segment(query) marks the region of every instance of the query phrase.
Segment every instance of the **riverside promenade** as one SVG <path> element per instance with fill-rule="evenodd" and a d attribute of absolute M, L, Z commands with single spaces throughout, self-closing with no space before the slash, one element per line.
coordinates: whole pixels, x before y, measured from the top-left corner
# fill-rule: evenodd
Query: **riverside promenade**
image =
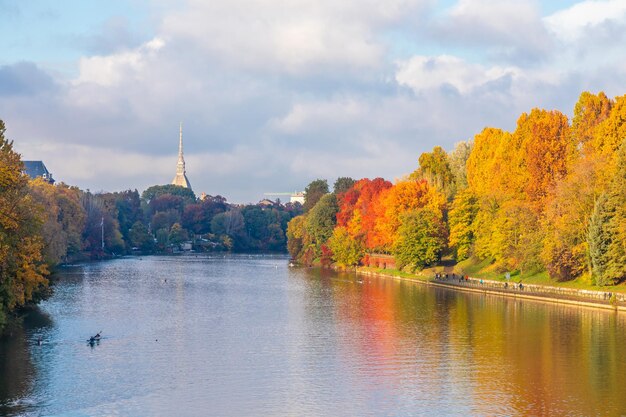
<path fill-rule="evenodd" d="M 359 269 L 358 273 L 365 275 L 387 277 L 404 280 L 461 291 L 487 294 L 508 297 L 555 303 L 606 309 L 626 312 L 626 295 L 622 293 L 615 293 L 608 291 L 596 291 L 552 286 L 520 283 L 512 281 L 508 282 L 489 280 L 462 276 L 458 274 L 437 274 L 431 278 L 400 276 L 385 272 Z"/>

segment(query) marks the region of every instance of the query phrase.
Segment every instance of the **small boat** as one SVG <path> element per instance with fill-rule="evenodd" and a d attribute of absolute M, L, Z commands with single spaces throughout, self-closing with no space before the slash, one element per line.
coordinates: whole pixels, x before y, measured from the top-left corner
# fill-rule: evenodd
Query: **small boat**
<path fill-rule="evenodd" d="M 101 332 L 98 332 L 95 336 L 91 336 L 87 341 L 91 344 L 92 344 L 101 340 Z"/>

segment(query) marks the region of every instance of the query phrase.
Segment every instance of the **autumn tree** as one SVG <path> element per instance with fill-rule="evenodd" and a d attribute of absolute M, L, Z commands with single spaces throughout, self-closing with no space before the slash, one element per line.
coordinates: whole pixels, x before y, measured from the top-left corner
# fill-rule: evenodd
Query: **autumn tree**
<path fill-rule="evenodd" d="M 215 216 L 228 210 L 229 206 L 225 198 L 220 196 L 213 196 L 207 195 L 203 200 L 196 203 L 185 205 L 181 216 L 182 226 L 191 232 L 197 234 L 203 234 L 211 232 L 211 224 L 212 220 Z"/>
<path fill-rule="evenodd" d="M 602 91 L 596 95 L 587 92 L 583 92 L 575 106 L 574 111 L 574 116 L 572 120 L 572 134 L 577 148 L 586 154 L 590 153 L 591 142 L 595 135 L 596 127 L 609 116 L 613 103 Z"/>
<path fill-rule="evenodd" d="M 534 203 L 536 211 L 541 211 L 545 205 L 547 197 L 553 190 L 557 182 L 565 178 L 571 163 L 575 148 L 570 135 L 567 117 L 558 111 L 549 111 L 534 109 L 529 114 L 525 113 L 519 118 L 517 128 L 514 134 L 522 146 L 525 173 L 522 173 L 522 177 L 526 182 L 524 190 L 530 201 Z"/>
<path fill-rule="evenodd" d="M 328 242 L 328 245 L 332 252 L 332 258 L 338 265 L 346 267 L 358 265 L 358 264 L 364 255 L 364 249 L 361 240 L 352 238 L 345 227 L 336 227 Z"/>
<path fill-rule="evenodd" d="M 449 164 L 452 175 L 454 179 L 454 184 L 453 195 L 467 188 L 468 187 L 467 174 L 466 168 L 468 159 L 471 154 L 473 145 L 473 141 L 461 141 L 456 144 L 454 150 L 449 155 Z"/>
<path fill-rule="evenodd" d="M 68 187 L 63 184 L 56 186 L 49 183 L 39 177 L 29 182 L 30 193 L 34 201 L 42 207 L 41 214 L 43 222 L 40 232 L 44 245 L 43 249 L 44 257 L 49 266 L 54 266 L 65 260 L 68 254 L 78 253 L 81 249 L 81 235 L 85 222 L 85 213 L 80 203 L 79 190 Z"/>
<path fill-rule="evenodd" d="M 588 240 L 589 222 L 595 203 L 599 196 L 600 190 L 598 186 L 598 172 L 602 169 L 599 159 L 591 157 L 585 157 L 576 164 L 566 178 L 557 184 L 554 195 L 554 199 L 547 205 L 541 223 L 541 229 L 545 232 L 542 255 L 543 263 L 551 277 L 559 281 L 571 280 L 579 277 L 591 270 Z"/>
<path fill-rule="evenodd" d="M 287 248 L 290 255 L 293 259 L 298 259 L 304 247 L 305 232 L 305 226 L 306 218 L 303 214 L 292 219 L 291 219 L 288 225 L 287 232 L 287 236 L 288 240 L 287 244 Z"/>
<path fill-rule="evenodd" d="M 626 135 L 626 95 L 624 96 L 616 97 L 608 116 L 593 129 L 593 136 L 591 145 L 593 148 L 594 152 L 610 156 L 613 156 L 621 146 L 623 139 Z"/>
<path fill-rule="evenodd" d="M 399 182 L 392 187 L 382 192 L 377 200 L 376 211 L 376 222 L 374 226 L 374 230 L 373 243 L 378 251 L 390 252 L 394 243 L 398 237 L 397 233 L 401 222 L 401 217 L 404 213 L 418 209 L 428 207 L 434 212 L 442 215 L 445 205 L 445 197 L 435 189 L 431 188 L 426 180 L 408 180 Z"/>
<path fill-rule="evenodd" d="M 455 178 L 452 172 L 448 155 L 440 146 L 435 146 L 432 152 L 428 153 L 422 153 L 419 158 L 419 168 L 411 174 L 409 178 L 413 180 L 418 180 L 425 179 L 430 185 L 438 190 L 449 198 L 453 196 Z"/>
<path fill-rule="evenodd" d="M 43 220 L 41 216 L 43 208 L 34 202 L 29 192 L 27 176 L 23 174 L 23 165 L 20 159 L 20 155 L 13 150 L 13 144 L 5 138 L 5 124 L 0 120 L 0 324 L 4 321 L 4 313 L 25 304 L 33 300 L 41 290 L 47 286 L 46 276 L 48 272 L 42 255 L 43 243 L 39 233 Z"/>
<path fill-rule="evenodd" d="M 474 193 L 470 190 L 466 189 L 457 194 L 451 206 L 449 213 L 449 226 L 450 230 L 449 237 L 449 245 L 454 251 L 454 260 L 461 261 L 468 258 L 471 252 L 475 237 L 475 219 L 479 208 L 478 199 Z"/>

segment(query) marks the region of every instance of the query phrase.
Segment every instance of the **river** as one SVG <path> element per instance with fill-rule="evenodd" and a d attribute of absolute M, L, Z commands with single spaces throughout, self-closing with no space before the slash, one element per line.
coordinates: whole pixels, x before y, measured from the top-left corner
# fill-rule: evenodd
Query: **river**
<path fill-rule="evenodd" d="M 53 296 L 9 328 L 11 335 L 0 338 L 0 415 L 91 416 L 340 416 L 477 415 L 618 415 L 626 413 L 626 315 L 613 312 L 457 292 L 410 282 L 301 268 L 289 268 L 286 256 L 257 255 L 193 256 L 128 258 L 66 267 L 55 276 Z M 103 340 L 92 346 L 85 339 L 102 329 Z"/>

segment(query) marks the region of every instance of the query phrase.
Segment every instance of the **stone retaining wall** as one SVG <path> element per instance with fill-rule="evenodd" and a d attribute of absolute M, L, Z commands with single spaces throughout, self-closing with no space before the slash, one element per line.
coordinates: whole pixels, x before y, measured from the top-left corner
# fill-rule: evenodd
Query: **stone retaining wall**
<path fill-rule="evenodd" d="M 564 297 L 608 302 L 613 294 L 615 295 L 616 301 L 622 303 L 626 301 L 626 293 L 613 293 L 609 291 L 597 291 L 551 286 L 530 284 L 526 284 L 522 281 L 521 289 L 518 283 L 512 281 L 507 283 L 500 281 L 487 280 L 469 277 L 467 281 L 464 278 L 462 282 L 459 282 L 460 275 L 448 274 L 448 278 L 439 279 L 435 279 L 436 282 L 448 283 L 479 288 L 485 288 L 496 289 L 502 291 L 509 291 L 529 294 L 542 295 L 552 297 Z"/>

